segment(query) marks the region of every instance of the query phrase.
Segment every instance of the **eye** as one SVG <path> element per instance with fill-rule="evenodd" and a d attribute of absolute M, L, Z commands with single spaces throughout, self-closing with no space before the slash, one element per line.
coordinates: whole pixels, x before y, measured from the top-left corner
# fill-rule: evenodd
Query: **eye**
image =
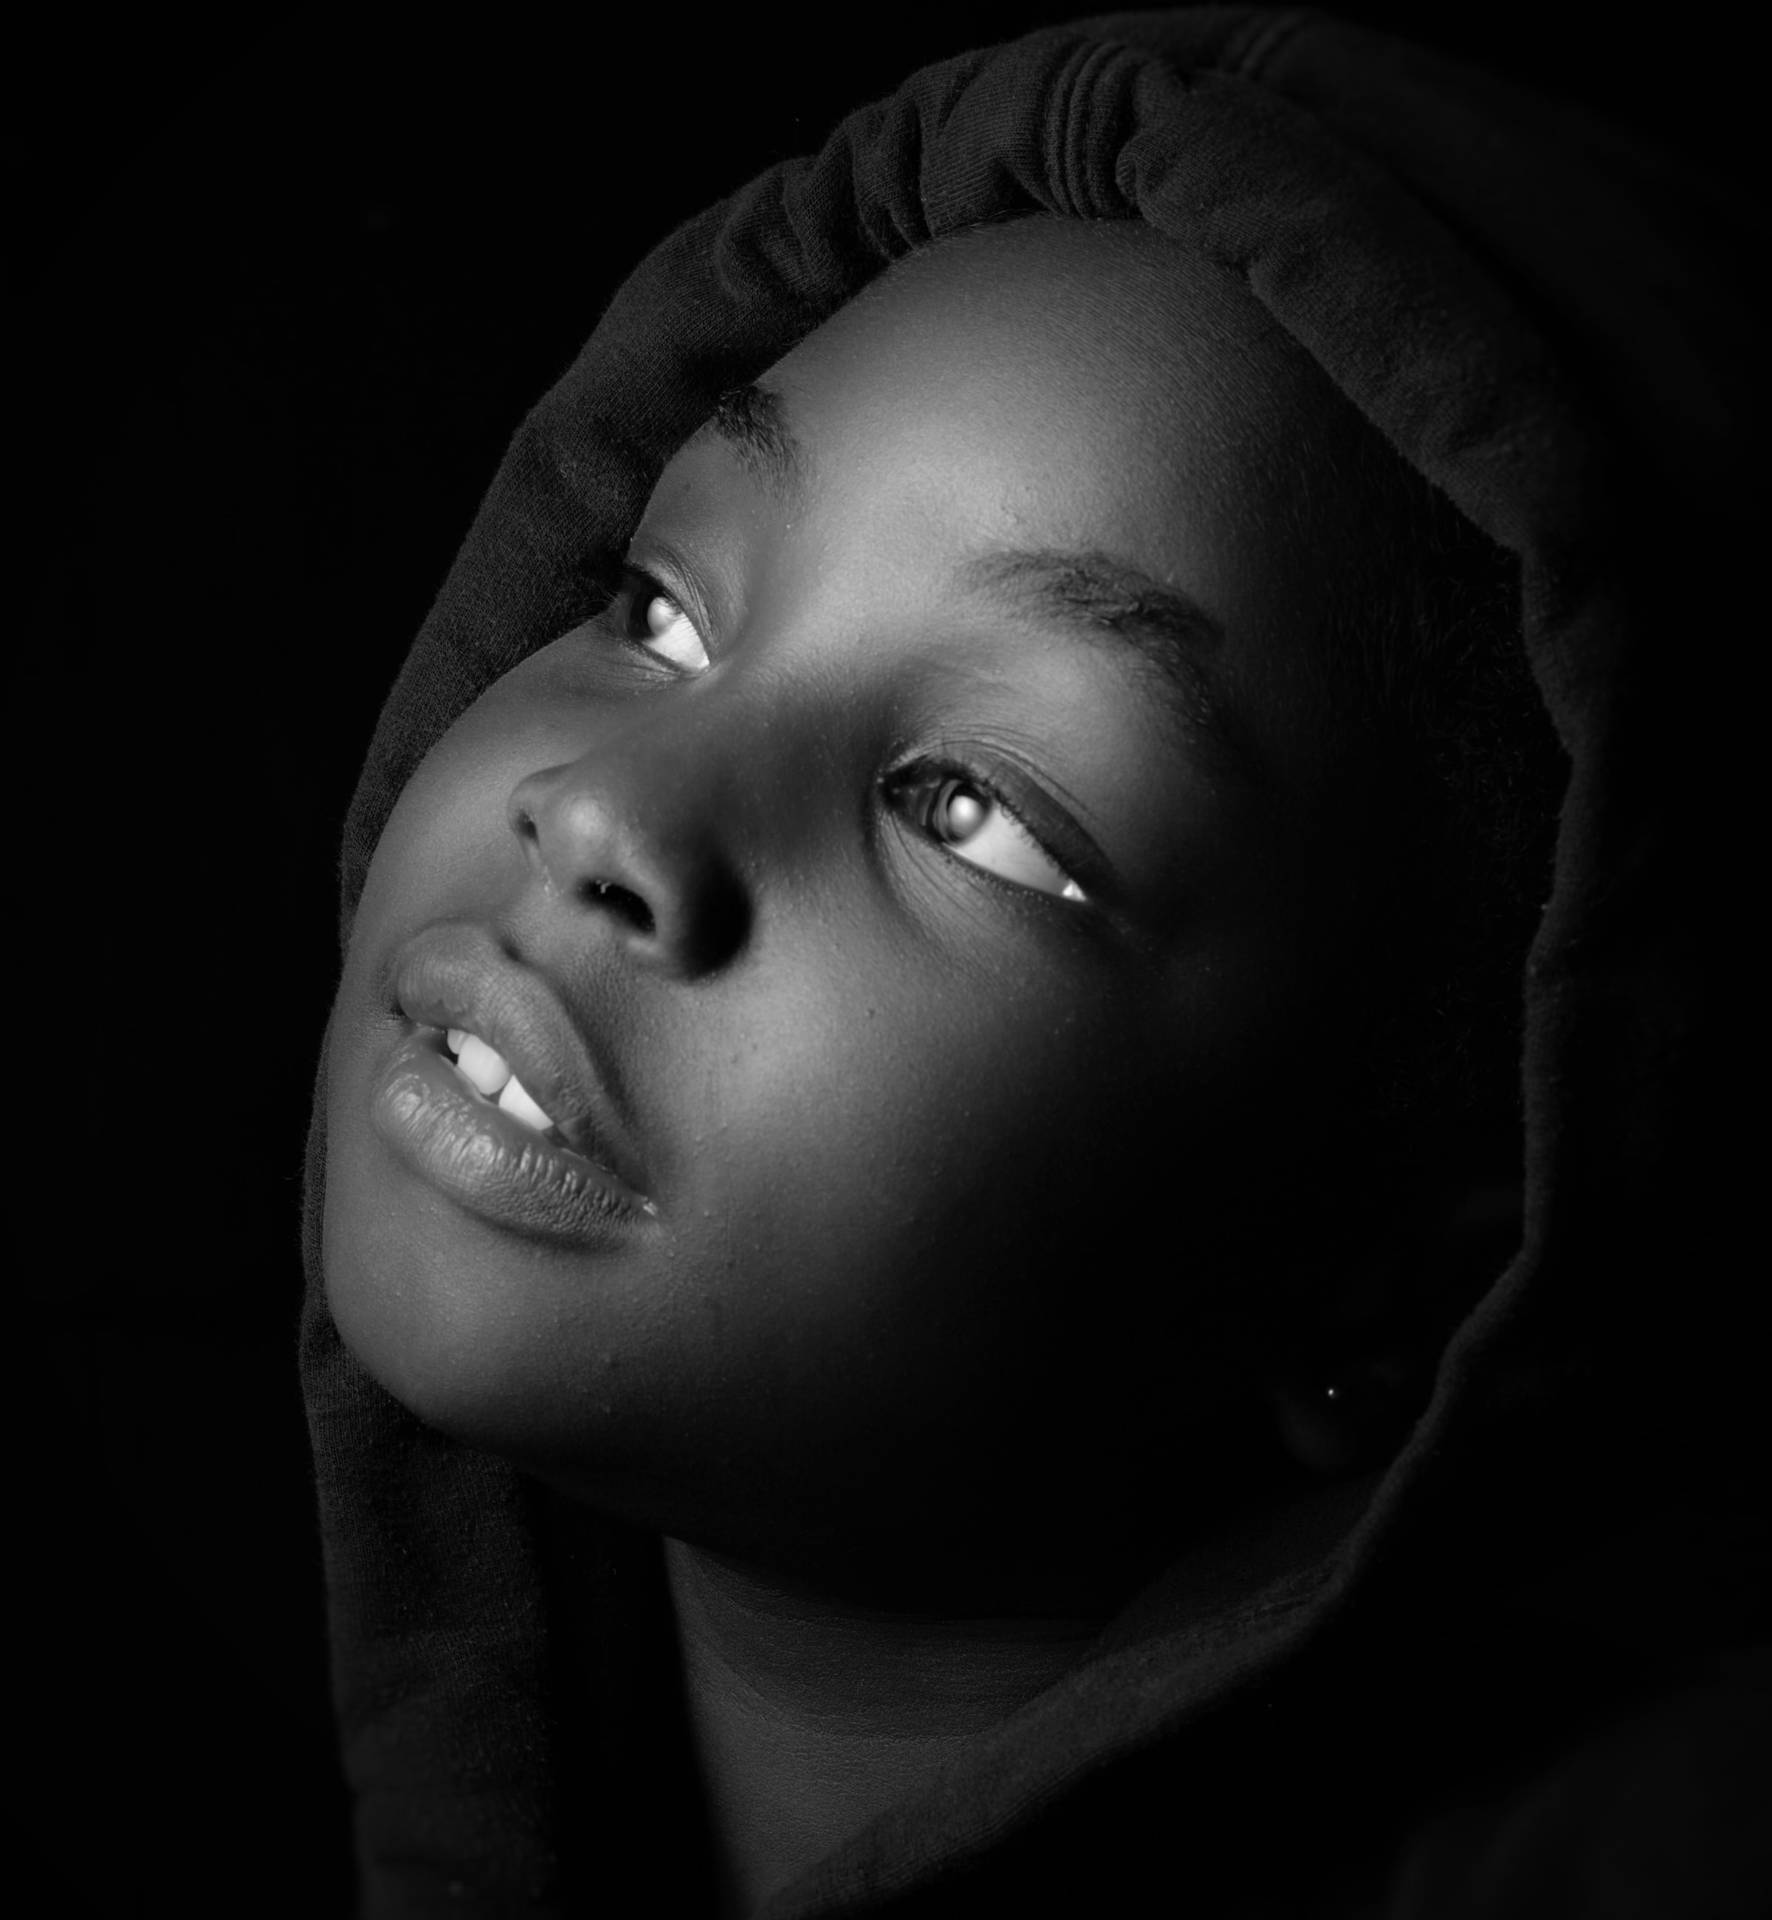
<path fill-rule="evenodd" d="M 932 769 L 913 773 L 896 787 L 895 799 L 914 825 L 957 857 L 1016 885 L 1074 901 L 1084 901 L 1084 891 L 1051 857 L 1027 829 L 993 794 L 963 775 Z"/>
<path fill-rule="evenodd" d="M 604 632 L 614 632 L 625 645 L 670 669 L 674 674 L 688 676 L 703 672 L 711 662 L 703 637 L 681 600 L 652 575 L 624 560 L 617 569 L 612 594 L 598 621 Z"/>
<path fill-rule="evenodd" d="M 703 640 L 684 608 L 655 582 L 638 575 L 634 603 L 641 629 L 632 636 L 639 647 L 684 674 L 700 673 L 710 664 Z"/>

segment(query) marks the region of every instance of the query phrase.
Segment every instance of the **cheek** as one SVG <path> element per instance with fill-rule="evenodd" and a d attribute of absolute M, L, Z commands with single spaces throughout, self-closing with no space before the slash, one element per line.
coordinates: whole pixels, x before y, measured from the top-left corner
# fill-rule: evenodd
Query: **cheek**
<path fill-rule="evenodd" d="M 688 1230 L 710 1273 L 730 1249 L 743 1248 L 758 1338 L 814 1339 L 826 1353 L 904 1351 L 922 1368 L 975 1364 L 982 1341 L 997 1349 L 1044 1340 L 1047 1321 L 1027 1310 L 1035 1293 L 1057 1298 L 1133 1241 L 1158 1170 L 1172 1154 L 1164 1124 L 1177 1116 L 1188 1064 L 1152 1050 L 1147 1006 L 1082 969 L 1025 970 L 1009 990 L 1001 971 L 881 964 L 865 979 L 853 967 L 830 972 L 809 958 L 801 969 L 774 968 L 768 995 L 715 1024 L 721 1040 L 704 1055 L 706 1078 L 681 1090 L 700 1161 L 676 1170 L 676 1183 L 701 1204 Z"/>
<path fill-rule="evenodd" d="M 1282 1019 L 1271 979 L 1202 953 L 1135 975 L 1084 950 L 1055 962 L 1028 944 L 998 940 L 992 965 L 882 956 L 869 975 L 826 968 L 809 949 L 800 968 L 773 968 L 771 996 L 720 1022 L 705 1081 L 689 1091 L 706 1157 L 685 1178 L 703 1208 L 683 1244 L 688 1269 L 706 1277 L 709 1318 L 725 1345 L 792 1392 L 789 1356 L 814 1353 L 835 1421 L 853 1420 L 863 1400 L 895 1405 L 906 1393 L 959 1425 L 985 1420 L 1038 1379 L 1078 1375 L 1078 1355 L 1095 1354 L 1097 1378 L 1127 1380 L 1132 1356 L 1213 1320 L 1243 1282 L 1245 1250 L 1284 1211 L 1294 1166 L 1315 1135 L 1302 1119 L 1312 1078 Z M 1153 1247 L 1163 1247 L 1160 1284 L 1149 1283 Z"/>
<path fill-rule="evenodd" d="M 1184 1039 L 1193 1019 L 1088 968 L 1022 969 L 1009 993 L 1003 971 L 882 965 L 868 983 L 808 960 L 800 971 L 775 969 L 778 996 L 718 1024 L 702 1082 L 681 1086 L 702 1157 L 679 1171 L 684 1204 L 671 1232 L 670 1419 L 653 1428 L 648 1456 L 679 1493 L 707 1484 L 714 1460 L 734 1497 L 821 1511 L 841 1489 L 867 1486 L 884 1511 L 905 1500 L 933 1527 L 940 1506 L 960 1529 L 976 1528 L 979 1505 L 1128 1456 L 1179 1420 L 1203 1419 L 1240 1381 L 1223 1305 L 1241 1283 L 1238 1269 L 1214 1261 L 1213 1235 L 1259 1158 L 1227 1143 L 1221 1059 Z"/>
<path fill-rule="evenodd" d="M 408 932 L 453 910 L 471 911 L 484 894 L 489 876 L 520 869 L 520 850 L 507 822 L 507 803 L 520 775 L 487 716 L 476 710 L 459 722 L 427 755 L 397 801 L 372 858 L 354 929 L 353 952 L 371 944 L 385 950 L 391 928 Z"/>

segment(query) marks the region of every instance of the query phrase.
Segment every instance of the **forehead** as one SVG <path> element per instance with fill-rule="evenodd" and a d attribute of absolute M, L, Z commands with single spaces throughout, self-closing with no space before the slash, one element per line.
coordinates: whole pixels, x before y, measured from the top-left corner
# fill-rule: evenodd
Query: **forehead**
<path fill-rule="evenodd" d="M 1092 547 L 1118 541 L 1142 564 L 1207 587 L 1237 533 L 1295 520 L 1304 501 L 1298 447 L 1335 425 L 1335 405 L 1322 374 L 1233 277 L 1137 222 L 1092 223 L 1042 216 L 969 234 L 911 255 L 777 363 L 764 383 L 779 392 L 810 456 L 809 494 L 817 507 L 866 503 L 875 515 L 890 501 L 911 519 L 918 504 L 930 528 L 974 530 Z"/>

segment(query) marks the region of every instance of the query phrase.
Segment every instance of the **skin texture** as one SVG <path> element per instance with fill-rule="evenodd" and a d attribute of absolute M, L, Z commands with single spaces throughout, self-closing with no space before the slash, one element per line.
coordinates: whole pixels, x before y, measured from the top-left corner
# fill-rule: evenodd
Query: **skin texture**
<path fill-rule="evenodd" d="M 1311 1268 L 1328 1311 L 1348 1270 L 1322 1197 L 1349 1176 L 1330 1156 L 1371 990 L 1360 911 L 1383 864 L 1384 828 L 1351 742 L 1326 723 L 1311 617 L 1331 568 L 1362 539 L 1360 504 L 1333 485 L 1338 449 L 1357 428 L 1317 371 L 1238 286 L 1146 230 L 1039 218 L 969 236 L 907 261 L 769 371 L 813 468 L 802 499 L 761 484 L 727 445 L 698 436 L 659 478 L 630 555 L 686 608 L 711 664 L 685 672 L 635 646 L 651 632 L 646 585 L 522 663 L 458 721 L 417 772 L 382 837 L 356 924 L 329 1052 L 327 1293 L 343 1336 L 370 1372 L 423 1420 L 669 1539 L 693 1708 L 735 1912 L 749 1908 L 981 1725 L 1049 1683 L 1137 1580 L 1231 1516 L 1291 1499 L 1282 1459 L 1311 1445 L 1276 1380 L 1272 1314 L 1258 1310 L 1278 1276 Z M 387 969 L 401 941 L 442 920 L 475 922 L 554 986 L 616 1089 L 657 1215 L 590 1254 L 522 1239 L 466 1215 L 398 1162 L 367 1123 L 376 1048 L 394 1028 Z M 1196 597 L 1226 629 L 1210 668 L 1265 774 L 1246 779 L 1188 740 L 1148 669 L 1123 645 L 1082 640 L 957 595 L 952 567 L 987 541 L 1109 550 Z M 1028 822 L 1067 820 L 1098 848 L 1085 873 L 1016 854 L 1025 885 L 1006 884 L 940 838 L 892 780 L 919 759 L 1009 787 Z"/>

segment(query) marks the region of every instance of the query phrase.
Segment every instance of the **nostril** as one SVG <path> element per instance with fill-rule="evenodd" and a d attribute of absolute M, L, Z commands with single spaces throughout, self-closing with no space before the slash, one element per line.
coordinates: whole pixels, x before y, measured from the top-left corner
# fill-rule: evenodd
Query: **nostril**
<path fill-rule="evenodd" d="M 600 906 L 615 913 L 643 935 L 649 935 L 656 929 L 654 915 L 643 899 L 632 891 L 615 883 L 588 879 L 580 884 L 579 893 L 581 900 L 588 905 Z"/>

